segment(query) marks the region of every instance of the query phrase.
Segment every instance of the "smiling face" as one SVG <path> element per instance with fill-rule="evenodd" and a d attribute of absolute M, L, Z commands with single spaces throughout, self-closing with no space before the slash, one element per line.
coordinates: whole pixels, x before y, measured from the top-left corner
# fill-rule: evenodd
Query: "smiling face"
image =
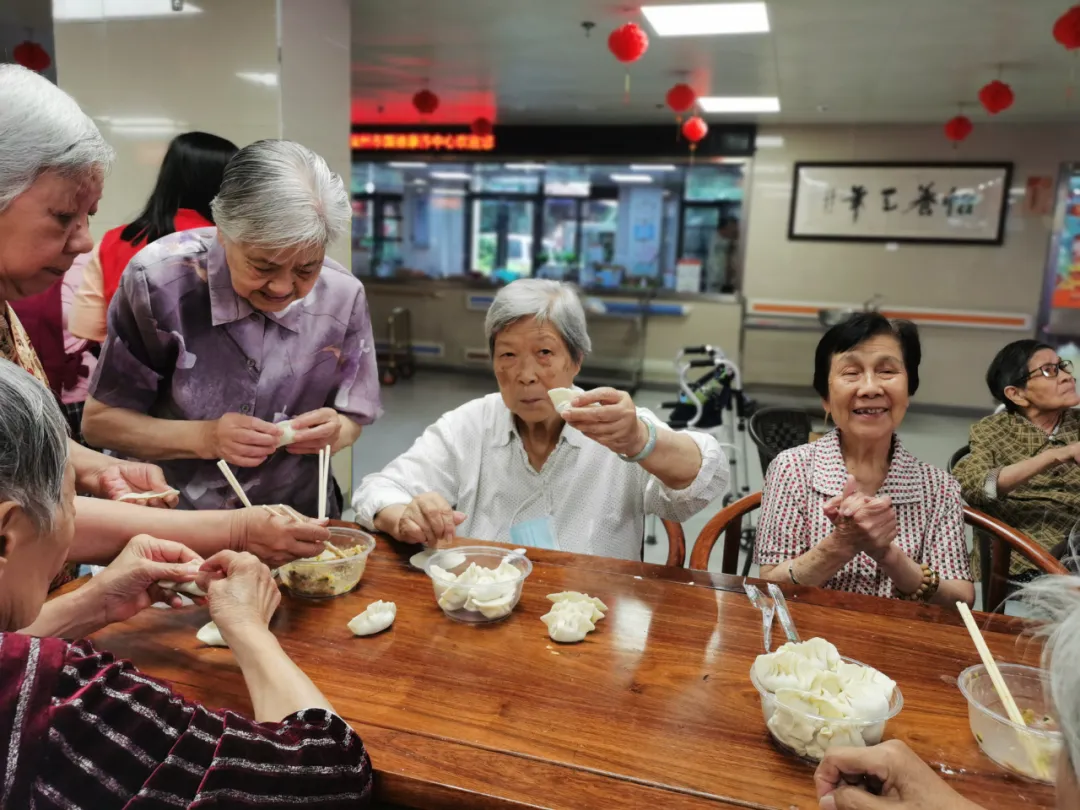
<path fill-rule="evenodd" d="M 1047 348 L 1038 350 L 1027 363 L 1027 381 L 1018 380 L 1019 385 L 1005 387 L 1005 394 L 1020 407 L 1021 412 L 1030 418 L 1041 414 L 1056 413 L 1080 404 L 1080 397 L 1077 393 L 1075 379 L 1072 374 L 1064 371 L 1057 371 L 1057 377 L 1046 377 L 1039 369 L 1056 365 L 1062 361 L 1055 351 Z"/>
<path fill-rule="evenodd" d="M 294 301 L 302 299 L 311 291 L 318 279 L 325 256 L 325 247 L 307 246 L 277 250 L 267 250 L 234 242 L 224 237 L 219 231 L 218 237 L 224 248 L 234 291 L 249 302 L 253 308 L 265 312 L 280 312 Z"/>
<path fill-rule="evenodd" d="M 556 414 L 547 392 L 552 388 L 571 387 L 574 379 L 580 370 L 580 362 L 574 361 L 561 335 L 549 322 L 538 323 L 534 317 L 517 320 L 497 334 L 494 341 L 494 370 L 504 403 L 518 417 L 527 423 L 538 423 L 553 418 Z"/>
<path fill-rule="evenodd" d="M 829 377 L 829 398 L 822 403 L 845 436 L 859 440 L 873 441 L 891 437 L 902 421 L 909 403 L 908 378 L 899 341 L 890 334 L 871 338 L 845 352 L 832 356 Z"/>
<path fill-rule="evenodd" d="M 69 269 L 77 255 L 90 251 L 94 243 L 89 231 L 89 218 L 95 214 L 102 194 L 102 177 L 97 173 L 74 179 L 48 170 L 40 175 L 30 187 L 0 212 L 0 300 L 17 300 L 46 290 Z"/>

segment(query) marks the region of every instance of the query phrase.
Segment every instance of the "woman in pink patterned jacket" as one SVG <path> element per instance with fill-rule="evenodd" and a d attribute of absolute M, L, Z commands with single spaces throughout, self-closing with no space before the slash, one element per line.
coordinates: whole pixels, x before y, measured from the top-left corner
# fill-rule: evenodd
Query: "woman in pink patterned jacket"
<path fill-rule="evenodd" d="M 65 561 L 74 531 L 75 491 L 63 414 L 50 391 L 13 363 L 0 359 L 0 593 L 0 783 L 0 808 L 83 808 L 95 810 L 178 807 L 351 808 L 367 804 L 372 788 L 371 766 L 362 742 L 305 674 L 291 662 L 267 628 L 280 597 L 268 568 L 250 554 L 222 551 L 204 561 L 185 546 L 143 535 L 136 537 L 102 573 L 77 590 L 44 603 L 50 581 Z M 179 697 L 172 689 L 84 641 L 71 642 L 167 598 L 154 584 L 161 580 L 196 581 L 207 593 L 211 616 L 234 653 L 250 692 L 255 720 L 227 711 L 212 711 Z"/>

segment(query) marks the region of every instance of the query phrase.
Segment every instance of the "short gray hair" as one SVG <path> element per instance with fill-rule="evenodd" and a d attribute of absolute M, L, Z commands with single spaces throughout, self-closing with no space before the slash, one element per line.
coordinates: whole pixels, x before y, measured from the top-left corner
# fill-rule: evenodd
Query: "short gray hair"
<path fill-rule="evenodd" d="M 65 420 L 52 392 L 25 371 L 7 360 L 0 359 L 0 502 L 14 502 L 20 505 L 37 528 L 45 532 L 52 527 L 62 497 L 64 477 L 68 458 L 68 434 Z"/>
<path fill-rule="evenodd" d="M 1043 651 L 1043 664 L 1059 727 L 1064 738 L 1065 752 L 1070 756 L 1071 769 L 1080 783 L 1080 684 L 1076 676 L 1080 663 L 1080 576 L 1042 576 L 1027 586 L 1019 593 L 1022 600 L 1033 608 L 1038 616 L 1046 620 L 1036 634 L 1046 639 Z"/>
<path fill-rule="evenodd" d="M 351 217 L 351 204 L 342 178 L 331 170 L 323 158 L 300 144 L 285 140 L 261 140 L 240 149 L 227 164 L 219 191 L 211 204 L 214 220 L 219 230 L 232 241 L 270 250 L 307 246 L 327 246 L 348 230 Z"/>
<path fill-rule="evenodd" d="M 490 352 L 494 355 L 494 345 L 496 336 L 513 323 L 524 318 L 533 317 L 540 323 L 549 321 L 561 336 L 575 362 L 581 362 L 591 350 L 591 342 L 587 330 L 585 314 L 577 290 L 570 285 L 551 280 L 537 279 L 519 279 L 503 287 L 497 294 L 486 315 L 485 330 Z"/>
<path fill-rule="evenodd" d="M 95 171 L 106 172 L 112 164 L 114 153 L 93 122 L 70 96 L 39 74 L 15 64 L 0 64 L 0 212 L 28 189 L 42 173 L 52 170 L 67 176 L 77 177 Z"/>

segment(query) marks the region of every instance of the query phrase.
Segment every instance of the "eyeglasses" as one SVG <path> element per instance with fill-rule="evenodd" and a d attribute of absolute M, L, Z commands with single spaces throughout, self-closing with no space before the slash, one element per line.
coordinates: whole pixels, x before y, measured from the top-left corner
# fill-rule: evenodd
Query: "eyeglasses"
<path fill-rule="evenodd" d="M 1029 372 L 1024 378 L 1023 382 L 1026 382 L 1041 374 L 1045 378 L 1056 379 L 1060 371 L 1067 374 L 1071 374 L 1073 366 L 1072 362 L 1068 360 L 1062 360 L 1056 363 L 1051 363 L 1045 364 L 1034 370 Z"/>

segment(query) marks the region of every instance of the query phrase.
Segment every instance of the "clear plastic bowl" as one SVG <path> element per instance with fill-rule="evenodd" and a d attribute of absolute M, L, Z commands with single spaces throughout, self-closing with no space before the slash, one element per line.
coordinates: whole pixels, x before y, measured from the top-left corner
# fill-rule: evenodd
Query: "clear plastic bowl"
<path fill-rule="evenodd" d="M 1053 717 L 1053 708 L 1044 690 L 1044 671 L 1038 668 L 1014 664 L 997 664 L 1001 675 L 1022 714 L 1026 714 L 1027 727 L 1018 726 L 1010 721 L 984 665 L 978 664 L 965 669 L 958 678 L 958 687 L 968 702 L 970 728 L 982 751 L 992 760 L 1007 770 L 1033 780 L 1049 784 L 1055 783 L 1058 757 L 1062 748 L 1063 738 L 1061 731 L 1038 727 L 1046 717 Z M 1026 737 L 1037 759 L 1034 763 L 1021 737 Z"/>
<path fill-rule="evenodd" d="M 774 694 L 763 687 L 751 667 L 750 678 L 760 697 L 763 716 L 770 734 L 778 747 L 803 761 L 819 763 L 828 747 L 849 745 L 853 735 L 858 734 L 866 746 L 881 743 L 887 722 L 898 714 L 903 706 L 903 697 L 898 685 L 894 690 L 888 712 L 879 718 L 865 719 L 827 718 L 778 704 Z M 776 725 L 786 727 L 787 733 L 779 735 L 770 722 L 778 711 L 782 715 Z M 857 660 L 842 656 L 842 661 L 867 667 Z"/>
<path fill-rule="evenodd" d="M 498 621 L 510 615 L 520 599 L 524 582 L 532 570 L 532 562 L 521 552 L 486 546 L 464 546 L 439 550 L 428 559 L 424 570 L 431 577 L 436 601 L 448 617 L 460 622 L 479 623 Z M 516 579 L 498 582 L 464 585 L 441 581 L 432 569 L 437 567 L 456 575 L 465 571 L 472 564 L 489 569 L 496 569 L 504 561 L 516 568 L 519 574 Z"/>
<path fill-rule="evenodd" d="M 343 527 L 330 527 L 330 542 L 343 551 L 356 547 L 357 552 L 345 559 L 335 557 L 331 559 L 308 559 L 296 560 L 281 567 L 278 573 L 282 583 L 293 594 L 307 598 L 318 599 L 335 597 L 349 592 L 359 583 L 365 571 L 368 556 L 377 544 L 373 536 L 360 530 Z"/>

